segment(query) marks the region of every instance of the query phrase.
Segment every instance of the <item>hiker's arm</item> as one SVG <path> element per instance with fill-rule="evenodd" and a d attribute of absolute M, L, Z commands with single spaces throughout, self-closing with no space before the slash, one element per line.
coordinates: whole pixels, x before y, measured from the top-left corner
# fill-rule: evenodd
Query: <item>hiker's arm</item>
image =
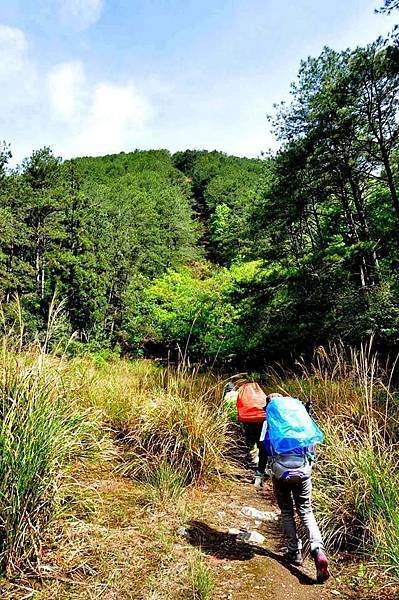
<path fill-rule="evenodd" d="M 268 458 L 273 456 L 274 455 L 268 432 L 266 432 L 266 434 L 262 443 L 263 443 L 264 451 Z"/>
<path fill-rule="evenodd" d="M 316 446 L 314 445 L 307 447 L 307 454 L 309 458 L 311 463 L 314 463 L 316 459 Z"/>

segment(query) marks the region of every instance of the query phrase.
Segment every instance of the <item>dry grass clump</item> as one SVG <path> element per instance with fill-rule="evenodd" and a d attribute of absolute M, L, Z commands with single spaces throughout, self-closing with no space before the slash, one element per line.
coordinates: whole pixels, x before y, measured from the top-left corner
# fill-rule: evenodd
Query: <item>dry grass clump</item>
<path fill-rule="evenodd" d="M 141 502 L 145 505 L 158 508 L 165 511 L 175 510 L 179 511 L 187 482 L 187 475 L 179 469 L 174 467 L 168 463 L 159 462 L 151 468 L 147 467 L 146 471 L 142 477 L 143 481 L 141 487 Z"/>
<path fill-rule="evenodd" d="M 309 365 L 302 359 L 297 361 L 295 370 L 291 372 L 272 370 L 268 373 L 268 384 L 301 399 L 311 400 L 318 411 L 351 421 L 357 425 L 368 427 L 369 416 L 373 413 L 373 420 L 378 416 L 380 425 L 392 425 L 386 428 L 387 433 L 396 424 L 395 419 L 388 423 L 394 409 L 395 417 L 399 416 L 399 410 L 391 386 L 391 382 L 396 362 L 391 365 L 382 365 L 373 349 L 372 340 L 365 346 L 361 346 L 360 349 L 347 348 L 341 344 L 332 345 L 328 348 L 318 347 Z"/>
<path fill-rule="evenodd" d="M 84 462 L 108 451 L 110 447 L 109 440 L 101 430 L 101 422 L 97 413 L 82 410 L 77 399 L 64 384 L 60 367 L 62 362 L 49 353 L 52 333 L 56 327 L 56 320 L 60 310 L 52 304 L 49 316 L 47 330 L 42 339 L 27 347 L 24 340 L 24 329 L 21 307 L 17 301 L 18 319 L 10 327 L 3 319 L 0 353 L 0 571 L 8 575 L 23 571 L 27 567 L 34 568 L 40 560 L 43 540 L 46 535 L 49 524 L 68 506 L 72 498 L 67 499 L 71 489 L 68 473 L 70 465 Z"/>
<path fill-rule="evenodd" d="M 84 407 L 92 407 L 102 412 L 104 420 L 124 450 L 123 472 L 137 479 L 153 484 L 157 475 L 161 473 L 164 481 L 163 469 L 170 467 L 178 480 L 187 483 L 214 476 L 227 467 L 224 455 L 227 442 L 226 433 L 227 418 L 221 404 L 223 382 L 219 377 L 210 373 L 201 373 L 197 367 L 163 367 L 150 361 L 119 361 L 97 365 L 88 359 L 75 359 L 67 369 L 65 377 L 72 381 Z"/>
<path fill-rule="evenodd" d="M 315 477 L 317 509 L 329 546 L 338 549 L 342 548 L 370 552 L 376 561 L 384 565 L 399 565 L 399 457 L 380 435 L 377 429 L 372 440 L 354 428 L 350 429 L 343 424 L 336 425 L 332 420 L 324 423 L 327 446 L 323 451 Z"/>
<path fill-rule="evenodd" d="M 105 361 L 98 361 L 92 357 L 81 357 L 72 359 L 65 363 L 63 376 L 67 387 L 73 391 L 75 395 L 79 397 L 80 405 L 85 408 L 101 411 L 103 422 L 116 431 L 122 431 L 124 427 L 136 410 L 140 410 L 140 405 L 147 402 L 152 391 L 162 386 L 162 371 L 154 361 L 144 360 L 131 361 L 127 360 Z"/>
<path fill-rule="evenodd" d="M 88 459 L 100 450 L 102 437 L 99 419 L 94 413 L 89 414 L 78 407 L 75 399 L 70 397 L 63 385 L 59 374 L 55 369 L 47 369 L 40 353 L 34 361 L 32 352 L 28 359 L 9 350 L 4 337 L 0 359 L 0 567 L 3 572 L 11 573 L 37 561 L 40 555 L 42 539 L 47 527 L 60 507 L 59 502 L 66 499 L 61 490 L 67 467 L 72 461 Z"/>
<path fill-rule="evenodd" d="M 168 563 L 166 560 L 160 566 L 156 573 L 149 577 L 147 588 L 144 597 L 149 600 L 183 600 L 209 600 L 213 597 L 214 583 L 214 579 L 212 573 L 201 552 L 195 548 L 191 548 L 186 550 L 184 557 L 176 557 Z"/>
<path fill-rule="evenodd" d="M 129 422 L 135 420 L 136 413 L 141 410 L 142 406 L 155 401 L 158 397 L 166 392 L 171 396 L 178 396 L 188 401 L 198 398 L 206 404 L 212 406 L 219 406 L 223 384 L 221 378 L 211 372 L 203 372 L 197 367 L 190 368 L 182 365 L 176 367 L 170 366 L 165 367 L 155 361 L 143 359 L 135 360 L 98 361 L 92 357 L 70 359 L 65 366 L 64 378 L 68 383 L 68 388 L 73 388 L 80 399 L 82 406 L 93 407 L 102 411 L 104 420 L 110 424 L 115 430 L 123 431 L 124 427 L 129 427 Z"/>
<path fill-rule="evenodd" d="M 225 451 L 227 444 L 226 430 L 227 420 L 223 410 L 211 402 L 209 397 L 194 395 L 187 393 L 179 394 L 175 379 L 168 389 L 160 389 L 145 403 L 141 403 L 125 425 L 123 440 L 126 447 L 124 470 L 134 477 L 148 481 L 153 477 L 153 473 L 163 465 L 168 465 L 179 474 L 179 478 L 187 483 L 211 477 L 226 469 Z M 175 377 L 184 380 L 184 375 L 176 373 Z M 171 380 L 170 372 L 167 379 Z"/>

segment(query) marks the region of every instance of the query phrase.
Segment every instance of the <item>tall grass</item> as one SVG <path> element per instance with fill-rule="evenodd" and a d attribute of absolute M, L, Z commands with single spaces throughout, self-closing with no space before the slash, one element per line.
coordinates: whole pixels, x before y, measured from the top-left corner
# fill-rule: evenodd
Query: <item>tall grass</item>
<path fill-rule="evenodd" d="M 227 444 L 226 433 L 226 417 L 219 403 L 219 398 L 214 395 L 215 389 L 204 386 L 206 382 L 209 386 L 209 381 L 202 377 L 195 371 L 179 369 L 175 371 L 168 369 L 163 371 L 161 386 L 156 389 L 152 389 L 147 401 L 137 401 L 124 425 L 124 433 L 123 440 L 126 446 L 125 462 L 125 470 L 137 478 L 148 478 L 147 472 L 167 463 L 188 483 L 211 477 L 217 474 L 226 467 L 224 452 Z"/>
<path fill-rule="evenodd" d="M 0 571 L 8 574 L 20 571 L 28 565 L 32 568 L 40 558 L 42 541 L 47 527 L 57 513 L 61 499 L 61 486 L 68 464 L 74 461 L 90 458 L 100 448 L 102 436 L 99 431 L 99 421 L 94 413 L 90 414 L 80 409 L 75 398 L 71 397 L 64 385 L 60 374 L 51 358 L 47 359 L 45 348 L 36 346 L 22 353 L 22 335 L 10 330 L 2 336 L 0 352 Z M 44 343 L 48 344 L 49 332 Z"/>
<path fill-rule="evenodd" d="M 385 566 L 389 564 L 399 566 L 399 483 L 398 456 L 395 450 L 376 432 L 372 441 L 365 434 L 330 421 L 324 423 L 327 445 L 323 452 L 316 474 L 316 500 L 322 527 L 330 546 L 370 553 L 374 560 Z"/>
<path fill-rule="evenodd" d="M 330 548 L 347 549 L 369 554 L 375 562 L 399 573 L 399 453 L 396 441 L 399 428 L 397 400 L 391 386 L 393 364 L 391 368 L 383 367 L 371 344 L 356 350 L 345 350 L 343 346 L 334 346 L 329 349 L 319 348 L 310 367 L 299 361 L 296 372 L 284 377 L 274 371 L 269 374 L 269 386 L 289 394 L 312 400 L 316 416 L 325 433 L 325 445 L 321 450 L 315 473 L 315 493 L 316 507 L 326 542 Z"/>
<path fill-rule="evenodd" d="M 154 361 L 144 359 L 135 361 L 123 360 L 97 361 L 95 357 L 88 356 L 70 359 L 65 367 L 63 376 L 67 386 L 78 396 L 82 407 L 101 411 L 103 421 L 116 431 L 122 432 L 143 403 L 146 404 L 157 389 L 161 388 L 164 376 L 162 370 Z"/>
<path fill-rule="evenodd" d="M 157 366 L 151 361 L 120 361 L 97 366 L 88 360 L 84 361 L 78 359 L 71 365 L 77 392 L 83 405 L 100 410 L 123 451 L 122 471 L 139 480 L 150 481 L 153 473 L 167 465 L 183 480 L 188 483 L 216 475 L 228 467 L 224 454 L 227 444 L 226 426 L 227 418 L 222 408 L 221 401 L 223 382 L 219 377 L 210 373 L 202 373 L 198 367 L 179 366 L 178 368 Z"/>

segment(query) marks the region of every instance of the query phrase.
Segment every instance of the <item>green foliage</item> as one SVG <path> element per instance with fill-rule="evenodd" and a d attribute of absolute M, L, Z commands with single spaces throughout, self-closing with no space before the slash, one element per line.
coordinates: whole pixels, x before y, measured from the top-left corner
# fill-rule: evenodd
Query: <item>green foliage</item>
<path fill-rule="evenodd" d="M 63 334 L 77 333 L 71 349 L 95 351 L 104 348 L 132 356 L 180 354 L 204 360 L 260 363 L 271 359 L 289 360 L 301 353 L 310 354 L 316 345 L 340 338 L 357 345 L 372 333 L 382 350 L 399 343 L 398 225 L 399 221 L 399 91 L 398 46 L 393 37 L 341 52 L 326 47 L 319 56 L 303 60 L 288 103 L 278 105 L 271 120 L 281 146 L 274 156 L 261 159 L 238 158 L 219 152 L 189 150 L 172 155 L 166 150 L 138 151 L 95 158 L 85 157 L 63 162 L 47 148 L 33 152 L 16 171 L 6 170 L 10 153 L 7 145 L 0 145 L 0 285 L 6 320 L 12 319 L 12 300 L 15 294 L 21 295 L 27 338 L 45 329 L 48 307 L 55 292 L 66 301 L 68 314 Z M 386 2 L 387 10 L 395 8 L 395 2 Z"/>
<path fill-rule="evenodd" d="M 48 307 L 55 290 L 66 299 L 70 330 L 76 332 L 79 340 L 92 343 L 94 339 L 105 345 L 118 343 L 123 346 L 125 337 L 123 330 L 126 310 L 134 292 L 143 288 L 152 278 L 195 258 L 200 254 L 196 246 L 198 228 L 193 219 L 185 177 L 174 167 L 167 151 L 140 152 L 98 158 L 83 158 L 63 163 L 44 147 L 23 162 L 21 169 L 4 176 L 0 189 L 0 223 L 4 225 L 0 238 L 0 279 L 6 312 L 15 293 L 20 294 L 26 315 L 27 334 L 44 328 Z M 2 166 L 6 164 L 7 154 L 4 150 Z"/>
<path fill-rule="evenodd" d="M 147 326 L 143 334 L 146 341 L 174 347 L 177 342 L 182 355 L 193 355 L 203 360 L 220 358 L 226 360 L 236 355 L 238 350 L 243 351 L 247 346 L 241 325 L 241 320 L 246 301 L 241 291 L 254 280 L 259 272 L 260 264 L 256 262 L 236 264 L 230 268 L 214 269 L 205 265 L 199 272 L 195 268 L 169 272 L 155 281 L 145 290 L 143 303 L 137 318 Z"/>
<path fill-rule="evenodd" d="M 195 208 L 201 221 L 206 226 L 203 241 L 210 259 L 218 264 L 227 266 L 238 259 L 245 259 L 249 251 L 249 225 L 248 220 L 250 207 L 256 200 L 262 187 L 263 177 L 268 175 L 269 162 L 253 159 L 242 159 L 219 152 L 195 151 L 189 150 L 185 152 L 178 152 L 173 157 L 175 165 L 190 178 L 194 203 Z"/>

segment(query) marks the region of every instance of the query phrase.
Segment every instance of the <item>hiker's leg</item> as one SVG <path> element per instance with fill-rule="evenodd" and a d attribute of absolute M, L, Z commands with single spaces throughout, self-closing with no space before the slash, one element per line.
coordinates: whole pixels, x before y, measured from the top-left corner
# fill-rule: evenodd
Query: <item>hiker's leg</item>
<path fill-rule="evenodd" d="M 258 435 L 258 423 L 243 423 L 242 426 L 245 438 L 246 445 L 250 456 L 254 463 L 257 464 L 257 442 L 259 438 Z"/>
<path fill-rule="evenodd" d="M 255 444 L 256 444 L 259 439 L 260 435 L 260 431 L 259 434 L 259 438 L 258 435 L 258 431 L 259 427 L 257 423 L 243 423 L 243 427 L 245 439 L 247 445 L 250 450 Z"/>
<path fill-rule="evenodd" d="M 264 474 L 266 468 L 267 462 L 267 458 L 268 458 L 264 448 L 263 442 L 258 441 L 257 444 L 259 451 L 259 461 L 257 471 L 263 474 Z"/>
<path fill-rule="evenodd" d="M 312 488 L 311 477 L 295 485 L 293 487 L 293 494 L 296 507 L 302 523 L 306 531 L 310 544 L 311 551 L 318 549 L 324 550 L 324 547 L 322 537 L 313 512 L 311 495 L 312 493 Z"/>
<path fill-rule="evenodd" d="M 287 540 L 287 548 L 289 552 L 296 552 L 301 549 L 301 543 L 297 535 L 294 513 L 294 505 L 291 490 L 291 486 L 285 482 L 280 481 L 273 477 L 273 484 L 276 501 L 281 511 L 282 527 Z"/>
<path fill-rule="evenodd" d="M 263 442 L 260 442 L 260 437 L 262 432 L 263 426 L 263 421 L 258 423 L 251 423 L 251 441 L 252 445 L 256 445 L 258 453 L 258 461 L 257 472 L 263 474 L 264 474 L 266 468 L 267 460 L 267 456 L 265 452 Z"/>
<path fill-rule="evenodd" d="M 266 467 L 267 457 L 265 459 L 264 456 L 263 443 L 260 442 L 260 438 L 262 431 L 263 425 L 263 421 L 258 423 L 253 423 L 252 426 L 253 443 L 255 447 L 254 451 L 250 453 L 253 455 L 254 461 L 257 467 L 256 472 L 258 476 L 262 476 L 264 473 Z"/>

